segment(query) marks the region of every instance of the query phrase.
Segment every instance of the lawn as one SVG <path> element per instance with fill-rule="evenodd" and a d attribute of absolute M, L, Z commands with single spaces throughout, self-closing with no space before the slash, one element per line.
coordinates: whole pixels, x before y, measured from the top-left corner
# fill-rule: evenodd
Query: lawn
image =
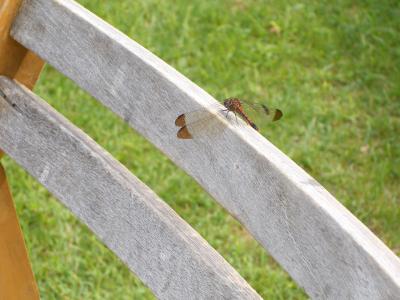
<path fill-rule="evenodd" d="M 400 3 L 396 1 L 289 1 L 210 1 L 156 0 L 120 1 L 80 0 L 79 2 L 163 59 L 218 99 L 235 96 L 254 101 L 263 101 L 284 111 L 284 118 L 274 126 L 258 121 L 262 133 L 323 185 L 356 216 L 399 255 L 400 245 Z M 87 133 L 149 186 L 188 222 L 266 299 L 305 299 L 306 295 L 242 227 L 204 192 L 201 187 L 150 144 L 73 83 L 51 67 L 47 65 L 34 91 Z M 3 158 L 6 168 L 35 274 L 43 299 L 153 299 L 151 292 L 83 225 L 39 184 L 9 158 Z"/>

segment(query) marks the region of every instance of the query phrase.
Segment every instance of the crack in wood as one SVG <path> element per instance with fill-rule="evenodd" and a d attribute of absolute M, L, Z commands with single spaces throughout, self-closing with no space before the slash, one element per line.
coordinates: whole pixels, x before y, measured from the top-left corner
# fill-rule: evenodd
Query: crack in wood
<path fill-rule="evenodd" d="M 12 102 L 7 95 L 6 95 L 2 89 L 0 89 L 0 96 L 15 110 L 22 114 L 23 114 L 23 112 L 20 107 L 18 107 L 16 103 Z"/>

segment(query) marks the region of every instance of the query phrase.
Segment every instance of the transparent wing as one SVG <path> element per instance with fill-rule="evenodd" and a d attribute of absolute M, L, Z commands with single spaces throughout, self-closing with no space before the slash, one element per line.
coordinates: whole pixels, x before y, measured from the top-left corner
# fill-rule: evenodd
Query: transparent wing
<path fill-rule="evenodd" d="M 226 126 L 219 118 L 225 115 L 223 108 L 216 110 L 202 109 L 186 113 L 179 116 L 178 117 L 175 122 L 176 125 L 181 127 L 177 133 L 177 137 L 183 139 L 187 139 L 198 138 L 206 136 L 213 136 L 222 132 Z"/>
<path fill-rule="evenodd" d="M 261 103 L 255 103 L 249 102 L 245 100 L 240 99 L 241 102 L 246 110 L 247 112 L 248 108 L 249 108 L 257 113 L 257 115 L 262 117 L 264 119 L 262 120 L 267 120 L 273 122 L 273 121 L 277 121 L 282 118 L 283 114 L 281 110 L 276 108 L 270 108 L 266 105 Z"/>
<path fill-rule="evenodd" d="M 205 107 L 201 108 L 197 110 L 190 111 L 183 114 L 179 115 L 175 121 L 175 125 L 181 127 L 189 123 L 197 122 L 197 121 L 213 116 L 209 114 L 208 115 L 208 111 L 214 111 L 216 112 L 224 110 L 224 106 L 223 106 L 219 103 L 215 103 Z"/>
<path fill-rule="evenodd" d="M 230 122 L 237 119 L 233 113 L 228 111 L 222 104 L 216 103 L 216 104 L 197 110 L 189 112 L 179 115 L 175 121 L 175 125 L 181 127 L 177 134 L 178 138 L 185 139 L 189 139 L 202 137 L 207 136 L 213 136 L 219 134 L 226 128 L 226 124 L 218 119 L 223 118 Z"/>

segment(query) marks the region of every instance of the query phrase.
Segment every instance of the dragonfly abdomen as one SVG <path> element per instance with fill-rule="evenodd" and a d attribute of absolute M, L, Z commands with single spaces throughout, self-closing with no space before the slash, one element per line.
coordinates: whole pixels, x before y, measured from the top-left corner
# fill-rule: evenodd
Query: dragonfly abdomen
<path fill-rule="evenodd" d="M 240 116 L 246 121 L 246 123 L 256 130 L 258 131 L 258 128 L 255 123 L 251 121 L 243 111 L 239 110 L 240 111 L 237 111 Z"/>

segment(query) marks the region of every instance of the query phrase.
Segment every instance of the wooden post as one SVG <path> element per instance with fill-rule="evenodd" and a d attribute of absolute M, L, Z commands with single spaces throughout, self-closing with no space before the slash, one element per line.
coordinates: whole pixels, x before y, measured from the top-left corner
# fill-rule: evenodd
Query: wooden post
<path fill-rule="evenodd" d="M 20 227 L 3 166 L 0 164 L 0 299 L 39 299 L 39 293 L 30 264 L 22 233 Z M 22 0 L 3 0 L 0 4 L 0 74 L 15 79 L 29 88 L 32 89 L 39 76 L 44 64 L 42 60 L 32 52 L 28 50 L 10 37 L 9 33 L 12 22 L 16 16 Z M 4 153 L 0 150 L 0 159 Z"/>
<path fill-rule="evenodd" d="M 0 74 L 15 79 L 26 86 L 30 89 L 33 88 L 38 78 L 44 63 L 40 58 L 10 37 L 9 33 L 12 22 L 16 15 L 22 0 L 3 0 L 0 5 Z"/>
<path fill-rule="evenodd" d="M 0 299 L 39 299 L 39 293 L 30 264 L 23 238 L 22 232 L 19 225 L 13 201 L 9 189 L 4 169 L 0 163 Z"/>

